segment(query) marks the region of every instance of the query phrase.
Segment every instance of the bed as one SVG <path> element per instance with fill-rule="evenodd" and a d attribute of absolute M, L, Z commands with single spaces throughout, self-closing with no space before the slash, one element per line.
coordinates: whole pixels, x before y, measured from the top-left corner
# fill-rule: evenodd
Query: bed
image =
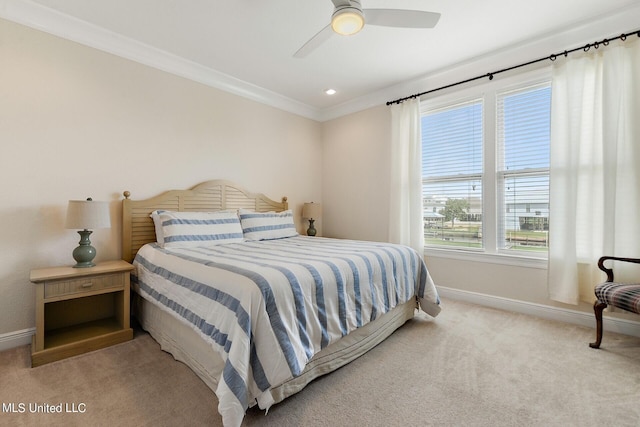
<path fill-rule="evenodd" d="M 170 190 L 150 199 L 132 200 L 127 190 L 123 202 L 123 259 L 133 263 L 132 288 L 135 292 L 133 312 L 144 329 L 168 352 L 187 365 L 215 392 L 219 402 L 218 409 L 226 426 L 239 426 L 248 407 L 257 405 L 264 410 L 301 390 L 315 378 L 333 371 L 368 351 L 413 317 L 418 308 L 435 317 L 440 311 L 438 294 L 420 254 L 408 247 L 383 243 L 298 236 L 287 200 L 275 201 L 259 193 L 252 193 L 229 181 L 215 180 L 202 183 L 189 190 Z"/>

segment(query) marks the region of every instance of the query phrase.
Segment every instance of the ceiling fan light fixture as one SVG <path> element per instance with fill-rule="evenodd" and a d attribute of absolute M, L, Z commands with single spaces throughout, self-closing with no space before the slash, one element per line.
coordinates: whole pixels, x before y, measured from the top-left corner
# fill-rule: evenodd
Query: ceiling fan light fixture
<path fill-rule="evenodd" d="M 365 21 L 361 10 L 354 7 L 346 7 L 335 11 L 332 17 L 331 24 L 333 31 L 341 35 L 352 35 L 357 33 L 363 28 Z"/>

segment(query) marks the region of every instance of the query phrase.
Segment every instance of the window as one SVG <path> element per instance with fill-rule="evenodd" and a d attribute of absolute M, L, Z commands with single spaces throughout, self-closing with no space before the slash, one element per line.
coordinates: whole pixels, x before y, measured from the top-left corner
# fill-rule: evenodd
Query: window
<path fill-rule="evenodd" d="M 448 95 L 437 100 L 422 102 L 423 199 L 425 232 L 426 247 L 495 254 L 507 254 L 537 257 L 546 256 L 548 246 L 549 206 L 549 157 L 551 88 L 549 80 L 525 81 L 520 77 L 521 82 L 493 82 L 467 91 L 463 94 Z"/>
<path fill-rule="evenodd" d="M 482 203 L 483 147 L 482 100 L 473 100 L 466 103 L 432 111 L 422 116 L 422 141 L 423 159 L 422 163 L 425 242 L 430 244 L 481 248 Z"/>
<path fill-rule="evenodd" d="M 551 98 L 551 89 L 549 84 L 497 94 L 498 193 L 498 245 L 499 249 L 546 252 L 548 245 L 549 181 L 550 102 Z"/>

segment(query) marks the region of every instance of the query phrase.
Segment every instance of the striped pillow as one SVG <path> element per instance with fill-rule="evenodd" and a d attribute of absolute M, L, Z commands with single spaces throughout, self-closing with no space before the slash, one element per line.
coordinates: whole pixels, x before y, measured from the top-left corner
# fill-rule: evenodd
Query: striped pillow
<path fill-rule="evenodd" d="M 291 210 L 287 210 L 282 212 L 257 212 L 244 209 L 239 209 L 239 216 L 243 231 L 245 240 L 249 241 L 264 240 L 269 240 L 298 236 L 293 219 L 293 214 Z"/>
<path fill-rule="evenodd" d="M 235 212 L 179 212 L 159 211 L 158 216 L 162 226 L 163 246 L 169 248 L 206 246 L 242 242 L 243 234 L 239 219 Z"/>

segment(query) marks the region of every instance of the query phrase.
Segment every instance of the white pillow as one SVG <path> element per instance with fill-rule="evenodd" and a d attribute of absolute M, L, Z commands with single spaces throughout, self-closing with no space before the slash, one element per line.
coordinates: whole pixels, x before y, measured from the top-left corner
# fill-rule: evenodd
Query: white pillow
<path fill-rule="evenodd" d="M 273 212 L 257 212 L 244 209 L 239 209 L 239 216 L 243 231 L 245 240 L 249 241 L 278 239 L 282 238 L 298 236 L 293 219 L 293 214 L 291 210 L 287 210 L 279 213 Z"/>
<path fill-rule="evenodd" d="M 216 245 L 243 242 L 243 234 L 239 219 L 235 212 L 185 212 L 155 211 L 151 216 L 157 224 L 154 214 L 158 217 L 157 221 L 161 224 L 162 243 L 163 247 L 192 247 Z M 159 237 L 156 229 L 157 238 Z"/>
<path fill-rule="evenodd" d="M 162 223 L 160 217 L 160 213 L 165 212 L 167 211 L 159 210 L 155 210 L 157 211 L 154 211 L 149 215 L 152 219 L 154 223 L 156 238 L 157 243 L 161 246 L 165 245 L 164 244 L 164 236 L 162 230 Z"/>

